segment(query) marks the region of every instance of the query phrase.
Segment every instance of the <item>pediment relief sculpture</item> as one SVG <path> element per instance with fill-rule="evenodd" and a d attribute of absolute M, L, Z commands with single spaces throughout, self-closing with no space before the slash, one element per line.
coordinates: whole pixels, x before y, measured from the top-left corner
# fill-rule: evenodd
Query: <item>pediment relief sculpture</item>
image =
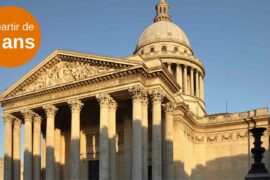
<path fill-rule="evenodd" d="M 85 62 L 70 62 L 62 61 L 51 68 L 41 72 L 40 73 L 36 79 L 30 84 L 26 86 L 22 87 L 23 88 L 19 91 L 18 95 L 21 94 L 34 91 L 48 87 L 70 82 L 87 78 L 100 74 L 114 71 L 115 69 L 109 67 L 93 65 L 90 64 Z"/>

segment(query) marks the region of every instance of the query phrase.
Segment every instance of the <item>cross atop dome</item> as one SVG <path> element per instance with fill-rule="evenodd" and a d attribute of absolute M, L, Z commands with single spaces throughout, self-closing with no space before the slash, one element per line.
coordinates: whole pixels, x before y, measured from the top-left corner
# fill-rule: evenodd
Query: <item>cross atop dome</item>
<path fill-rule="evenodd" d="M 154 21 L 154 22 L 163 21 L 171 21 L 171 16 L 169 15 L 169 11 L 170 9 L 169 4 L 165 1 L 167 0 L 160 0 L 160 1 L 156 6 L 156 15 Z"/>

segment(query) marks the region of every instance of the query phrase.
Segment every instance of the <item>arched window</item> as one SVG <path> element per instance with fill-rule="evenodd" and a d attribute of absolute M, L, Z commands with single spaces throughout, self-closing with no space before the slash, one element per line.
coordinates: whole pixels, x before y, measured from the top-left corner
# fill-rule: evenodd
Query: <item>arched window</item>
<path fill-rule="evenodd" d="M 162 7 L 160 7 L 159 12 L 162 13 Z"/>
<path fill-rule="evenodd" d="M 164 14 L 165 13 L 167 13 L 166 10 L 165 6 L 163 9 Z"/>
<path fill-rule="evenodd" d="M 178 52 L 178 47 L 174 47 L 174 52 Z"/>
<path fill-rule="evenodd" d="M 162 46 L 162 52 L 166 52 L 167 51 L 167 47 L 166 46 Z"/>
<path fill-rule="evenodd" d="M 144 50 L 142 50 L 141 52 L 142 56 L 144 54 Z"/>
<path fill-rule="evenodd" d="M 152 53 L 155 51 L 153 47 L 150 49 L 151 54 Z"/>

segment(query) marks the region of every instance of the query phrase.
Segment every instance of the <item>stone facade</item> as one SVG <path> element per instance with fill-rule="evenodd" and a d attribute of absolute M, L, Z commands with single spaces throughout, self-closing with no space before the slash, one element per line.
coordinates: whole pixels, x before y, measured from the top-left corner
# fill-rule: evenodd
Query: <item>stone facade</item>
<path fill-rule="evenodd" d="M 4 178 L 3 174 L 4 166 L 3 168 L 4 162 L 2 158 L 0 158 L 0 180 L 3 180 L 4 179 L 3 176 Z"/>
<path fill-rule="evenodd" d="M 184 32 L 177 26 L 171 22 L 168 3 L 162 0 L 156 7 L 157 11 L 155 22 L 142 35 L 132 56 L 125 58 L 116 58 L 66 51 L 57 50 L 45 59 L 31 71 L 8 89 L 0 96 L 5 126 L 5 140 L 4 175 L 5 179 L 20 179 L 21 159 L 24 158 L 23 179 L 94 179 L 98 177 L 103 180 L 113 179 L 122 179 L 145 180 L 151 178 L 157 180 L 165 180 L 177 179 L 212 180 L 244 179 L 249 169 L 252 160 L 250 153 L 253 140 L 247 130 L 257 125 L 268 129 L 263 138 L 263 146 L 267 149 L 264 160 L 269 169 L 269 124 L 270 116 L 267 108 L 258 109 L 241 113 L 230 113 L 210 115 L 205 111 L 204 92 L 204 85 L 205 69 L 200 60 L 194 55 L 189 42 Z M 20 157 L 21 138 L 19 133 L 22 125 L 25 129 L 24 157 Z"/>

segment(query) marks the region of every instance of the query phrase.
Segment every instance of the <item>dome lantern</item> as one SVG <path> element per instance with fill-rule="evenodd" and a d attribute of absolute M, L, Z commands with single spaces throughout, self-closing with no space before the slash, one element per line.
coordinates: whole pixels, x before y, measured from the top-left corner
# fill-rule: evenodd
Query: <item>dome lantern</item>
<path fill-rule="evenodd" d="M 169 10 L 170 8 L 168 3 L 164 0 L 160 0 L 160 1 L 156 6 L 156 15 L 154 21 L 154 22 L 163 21 L 169 21 L 170 23 L 171 19 L 171 18 L 169 14 Z"/>

